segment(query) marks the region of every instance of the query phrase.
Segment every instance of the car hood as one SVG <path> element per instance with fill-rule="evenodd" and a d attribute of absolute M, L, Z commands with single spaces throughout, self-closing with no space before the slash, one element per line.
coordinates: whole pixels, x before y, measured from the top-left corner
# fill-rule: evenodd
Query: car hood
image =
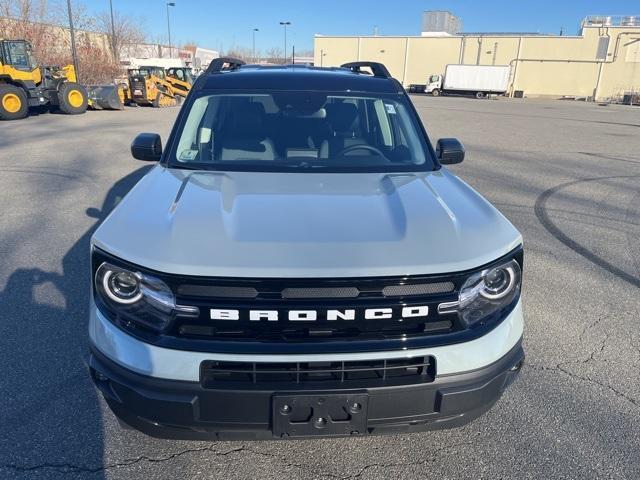
<path fill-rule="evenodd" d="M 444 273 L 467 270 L 483 265 L 509 252 L 521 243 L 521 236 L 508 220 L 469 186 L 445 169 L 433 172 L 387 174 L 375 173 L 362 174 L 209 172 L 168 169 L 158 165 L 139 182 L 97 229 L 92 240 L 95 246 L 127 261 L 161 272 L 191 275 L 234 277 L 359 277 Z"/>

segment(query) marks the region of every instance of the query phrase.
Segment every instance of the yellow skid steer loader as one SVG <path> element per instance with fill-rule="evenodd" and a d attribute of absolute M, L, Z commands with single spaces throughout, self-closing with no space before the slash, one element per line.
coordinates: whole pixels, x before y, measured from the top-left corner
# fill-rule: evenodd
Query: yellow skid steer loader
<path fill-rule="evenodd" d="M 172 67 L 166 69 L 166 79 L 173 87 L 177 95 L 184 97 L 186 97 L 191 89 L 194 81 L 191 68 L 187 67 Z"/>
<path fill-rule="evenodd" d="M 139 105 L 149 105 L 157 108 L 175 106 L 181 104 L 182 96 L 178 95 L 174 87 L 167 81 L 164 68 L 160 67 L 146 66 L 142 66 L 137 69 L 130 69 L 128 72 L 129 87 L 127 93 L 127 102 Z"/>

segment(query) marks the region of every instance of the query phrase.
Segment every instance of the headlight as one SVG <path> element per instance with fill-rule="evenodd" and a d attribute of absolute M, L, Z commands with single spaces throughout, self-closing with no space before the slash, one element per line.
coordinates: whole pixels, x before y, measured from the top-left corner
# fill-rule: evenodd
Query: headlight
<path fill-rule="evenodd" d="M 172 291 L 162 280 L 141 272 L 133 271 L 104 262 L 97 270 L 95 276 L 95 283 L 96 291 L 105 306 L 114 314 L 125 320 L 158 332 L 165 331 L 176 315 L 197 316 L 199 312 L 197 307 L 177 306 Z"/>
<path fill-rule="evenodd" d="M 106 269 L 102 273 L 101 280 L 104 291 L 111 300 L 120 304 L 132 304 L 140 300 L 142 294 L 140 290 L 140 283 L 141 277 L 131 272 L 120 270 L 112 269 Z"/>
<path fill-rule="evenodd" d="M 438 309 L 440 314 L 457 313 L 461 321 L 466 327 L 470 327 L 510 304 L 519 295 L 521 283 L 521 267 L 515 259 L 471 275 L 461 287 L 458 301 L 446 304 L 441 304 Z"/>

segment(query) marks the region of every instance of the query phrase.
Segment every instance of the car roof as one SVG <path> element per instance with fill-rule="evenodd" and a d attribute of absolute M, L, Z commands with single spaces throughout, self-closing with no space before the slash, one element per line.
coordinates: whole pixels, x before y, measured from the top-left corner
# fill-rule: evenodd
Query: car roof
<path fill-rule="evenodd" d="M 206 73 L 198 88 L 204 89 L 273 90 L 302 91 L 306 90 L 336 92 L 400 93 L 401 88 L 398 82 L 391 78 L 355 72 L 347 68 L 335 67 L 317 67 L 306 65 L 280 65 L 276 66 L 254 65 L 244 65 L 231 70 Z"/>

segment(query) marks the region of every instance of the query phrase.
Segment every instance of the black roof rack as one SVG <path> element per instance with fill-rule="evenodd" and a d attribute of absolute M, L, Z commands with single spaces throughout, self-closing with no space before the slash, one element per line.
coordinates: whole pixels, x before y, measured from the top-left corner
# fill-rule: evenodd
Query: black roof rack
<path fill-rule="evenodd" d="M 219 73 L 223 71 L 230 71 L 235 70 L 246 64 L 244 61 L 233 57 L 221 57 L 211 61 L 205 73 L 207 74 L 214 73 Z"/>
<path fill-rule="evenodd" d="M 341 65 L 342 68 L 348 69 L 355 73 L 362 74 L 367 73 L 362 71 L 362 67 L 367 67 L 371 69 L 373 76 L 377 77 L 388 78 L 392 78 L 390 73 L 384 64 L 376 62 L 362 61 L 352 62 Z"/>

